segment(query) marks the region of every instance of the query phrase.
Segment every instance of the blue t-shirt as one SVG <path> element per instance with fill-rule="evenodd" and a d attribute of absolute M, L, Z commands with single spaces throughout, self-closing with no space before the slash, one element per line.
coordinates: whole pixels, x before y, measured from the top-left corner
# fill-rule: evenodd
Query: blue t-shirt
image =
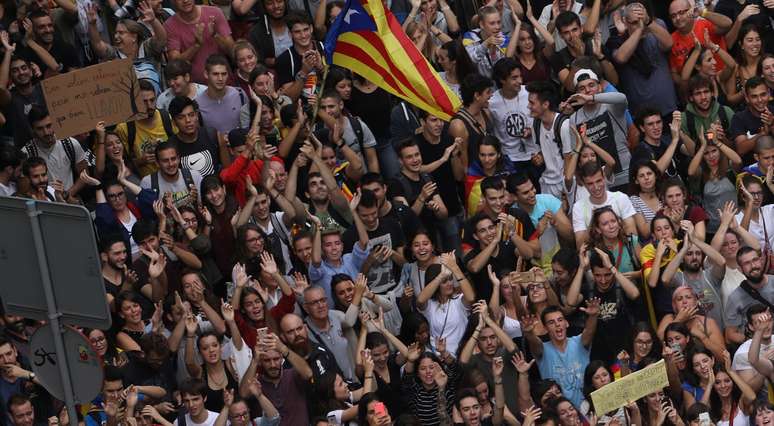
<path fill-rule="evenodd" d="M 548 210 L 555 214 L 560 209 L 562 205 L 560 200 L 554 196 L 549 194 L 536 194 L 536 203 L 529 218 L 533 221 L 533 226 L 537 227 L 537 225 L 544 213 Z"/>
<path fill-rule="evenodd" d="M 579 407 L 583 399 L 583 375 L 590 358 L 590 348 L 583 347 L 581 335 L 568 338 L 566 352 L 561 352 L 550 342 L 543 343 L 543 353 L 541 359 L 537 362 L 542 379 L 553 379 L 560 385 L 563 393 L 575 406 Z"/>

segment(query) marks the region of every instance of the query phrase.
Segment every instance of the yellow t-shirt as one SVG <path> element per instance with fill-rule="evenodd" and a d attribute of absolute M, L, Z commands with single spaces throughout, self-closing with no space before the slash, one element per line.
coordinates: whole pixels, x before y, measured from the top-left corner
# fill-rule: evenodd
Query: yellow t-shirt
<path fill-rule="evenodd" d="M 127 123 L 121 123 L 116 126 L 116 133 L 124 146 L 124 150 L 135 165 L 141 177 L 154 173 L 159 169 L 155 163 L 138 165 L 138 159 L 142 158 L 144 152 L 154 153 L 158 144 L 167 140 L 168 136 L 163 126 L 160 112 L 157 109 L 155 113 L 154 127 L 150 128 L 142 126 L 139 122 L 135 122 L 136 133 L 134 142 L 131 151 L 128 142 L 128 132 Z M 177 130 L 173 120 L 172 127 L 176 134 Z"/>

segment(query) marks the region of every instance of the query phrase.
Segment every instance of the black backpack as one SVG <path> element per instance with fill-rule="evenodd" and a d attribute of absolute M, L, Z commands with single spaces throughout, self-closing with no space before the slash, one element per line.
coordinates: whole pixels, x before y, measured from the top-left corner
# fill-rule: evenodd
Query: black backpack
<path fill-rule="evenodd" d="M 129 149 L 129 154 L 130 156 L 134 154 L 134 149 L 136 134 L 137 130 L 135 121 L 131 121 L 127 123 L 127 141 Z M 173 129 L 171 116 L 168 112 L 163 110 L 159 110 L 161 116 L 162 122 L 163 127 L 168 138 L 174 135 L 175 133 Z"/>
<path fill-rule="evenodd" d="M 181 167 L 180 171 L 183 177 L 187 189 L 192 185 L 196 186 L 191 173 L 189 169 Z M 153 191 L 157 194 L 162 195 L 159 192 L 159 175 L 160 171 L 155 173 L 151 174 L 151 187 Z"/>
<path fill-rule="evenodd" d="M 67 138 L 59 140 L 61 142 L 66 155 L 70 163 L 71 171 L 74 180 L 78 180 L 79 173 L 77 169 L 77 165 L 74 147 L 72 138 Z M 38 149 L 34 142 L 29 142 L 25 147 L 30 157 L 41 157 Z"/>
<path fill-rule="evenodd" d="M 563 152 L 561 137 L 561 127 L 564 122 L 569 118 L 569 116 L 561 113 L 557 113 L 557 117 L 554 121 L 553 128 L 554 141 L 558 146 L 560 154 L 561 156 Z M 540 145 L 540 137 L 542 129 L 542 121 L 538 119 L 533 119 L 533 133 L 535 137 L 535 141 L 538 146 Z"/>

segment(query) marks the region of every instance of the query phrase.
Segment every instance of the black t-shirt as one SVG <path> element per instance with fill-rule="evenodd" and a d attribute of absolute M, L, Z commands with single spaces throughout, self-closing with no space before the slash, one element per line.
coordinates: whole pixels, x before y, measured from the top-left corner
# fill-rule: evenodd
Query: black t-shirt
<path fill-rule="evenodd" d="M 345 102 L 347 110 L 358 116 L 366 124 L 373 134 L 378 143 L 386 143 L 390 135 L 389 125 L 390 127 L 391 99 L 390 94 L 386 91 L 380 88 L 371 93 L 362 92 L 353 86 L 351 92 L 351 96 L 349 100 Z"/>
<path fill-rule="evenodd" d="M 75 47 L 55 36 L 52 47 L 49 52 L 59 64 L 63 66 L 62 72 L 67 72 L 73 69 L 83 67 L 79 58 Z M 33 50 L 25 46 L 16 52 L 20 56 L 36 64 L 44 75 L 49 70 L 46 65 Z"/>
<path fill-rule="evenodd" d="M 185 142 L 180 139 L 178 135 L 174 135 L 169 138 L 169 141 L 176 143 L 178 147 L 182 167 L 187 169 L 196 171 L 203 177 L 220 172 L 221 163 L 220 165 L 219 147 L 217 133 L 213 128 L 204 127 L 199 129 L 197 140 L 191 143 Z"/>
<path fill-rule="evenodd" d="M 626 347 L 626 336 L 630 336 L 630 331 L 633 324 L 631 314 L 630 302 L 617 282 L 607 292 L 600 292 L 594 284 L 586 288 L 583 295 L 585 300 L 595 297 L 600 299 L 600 313 L 590 355 L 591 359 L 604 361 L 606 365 L 611 365 L 616 359 L 617 354 Z"/>
<path fill-rule="evenodd" d="M 372 231 L 368 231 L 369 240 L 368 244 L 369 252 L 379 245 L 388 246 L 394 250 L 405 245 L 405 239 L 400 226 L 397 222 L 389 218 L 380 218 L 378 227 Z M 389 259 L 381 264 L 376 264 L 371 267 L 367 276 L 370 288 L 377 294 L 383 294 L 388 291 L 393 289 L 397 283 L 395 267 L 393 261 Z M 343 243 L 346 252 L 351 252 L 355 243 L 358 241 L 357 229 L 353 225 L 343 234 Z"/>
<path fill-rule="evenodd" d="M 391 200 L 397 197 L 404 197 L 410 208 L 422 192 L 422 187 L 429 182 L 436 182 L 438 185 L 438 181 L 428 174 L 424 173 L 420 173 L 419 180 L 415 181 L 411 179 L 401 172 L 396 178 L 391 181 L 389 185 L 388 196 Z M 426 204 L 419 216 L 419 218 L 425 228 L 432 232 L 436 229 L 438 220 L 435 215 L 432 209 Z M 434 194 L 440 194 L 440 184 Z"/>
<path fill-rule="evenodd" d="M 451 165 L 451 161 L 447 161 L 430 174 L 438 186 L 438 192 L 447 208 L 450 217 L 457 215 L 462 211 L 462 204 L 458 195 L 457 188 L 458 186 L 453 173 Z M 420 150 L 424 164 L 429 164 L 434 162 L 442 157 L 447 147 L 452 144 L 452 140 L 445 131 L 438 144 L 429 143 L 421 134 L 414 136 Z"/>
<path fill-rule="evenodd" d="M 564 69 L 569 69 L 571 64 L 576 58 L 570 52 L 568 46 L 555 53 L 548 59 L 553 72 L 557 74 Z M 593 49 L 591 43 L 591 38 L 587 36 L 584 36 L 585 56 L 593 56 Z"/>
<path fill-rule="evenodd" d="M 638 145 L 632 153 L 631 164 L 638 164 L 650 161 L 658 161 L 663 155 L 671 144 L 671 136 L 663 135 L 658 146 L 653 146 L 641 139 Z M 668 176 L 675 176 L 678 172 L 678 161 L 681 155 L 679 149 L 682 142 L 678 141 L 678 147 L 675 152 L 670 163 L 665 172 Z"/>
<path fill-rule="evenodd" d="M 515 248 L 512 242 L 508 242 L 500 241 L 497 255 L 490 256 L 487 262 L 480 271 L 475 273 L 469 273 L 476 292 L 477 299 L 490 300 L 492 293 L 492 285 L 489 279 L 487 269 L 488 265 L 492 265 L 493 271 L 514 270 L 516 266 L 517 258 L 515 252 Z M 481 247 L 477 246 L 464 257 L 464 264 L 466 265 L 482 251 Z"/>
<path fill-rule="evenodd" d="M 728 136 L 730 140 L 734 140 L 737 136 L 749 134 L 755 134 L 759 132 L 762 125 L 761 117 L 753 115 L 749 107 L 734 114 L 729 127 Z M 753 150 L 742 156 L 743 165 L 748 165 L 754 163 Z M 769 110 L 773 112 L 771 106 L 768 106 Z"/>
<path fill-rule="evenodd" d="M 519 208 L 515 202 L 511 207 L 507 209 L 507 213 L 517 219 L 516 228 L 517 234 L 523 239 L 528 240 L 535 231 L 535 228 L 527 212 Z M 471 247 L 477 246 L 478 244 L 474 237 L 474 227 L 470 220 L 467 220 L 463 226 L 463 245 Z M 504 234 L 503 239 L 508 239 L 508 236 Z"/>
<path fill-rule="evenodd" d="M 402 233 L 406 240 L 409 240 L 417 231 L 422 226 L 418 217 L 411 208 L 402 203 L 396 202 L 392 202 L 392 207 L 384 217 L 393 219 L 398 223 L 402 230 Z"/>
<path fill-rule="evenodd" d="M 39 84 L 35 84 L 31 93 L 29 96 L 23 95 L 15 87 L 11 92 L 12 96 L 10 104 L 6 106 L 4 113 L 8 122 L 0 130 L 3 134 L 14 138 L 16 147 L 21 147 L 32 139 L 32 135 L 31 128 L 28 122 L 27 115 L 33 105 L 43 107 L 46 105 L 42 90 Z"/>

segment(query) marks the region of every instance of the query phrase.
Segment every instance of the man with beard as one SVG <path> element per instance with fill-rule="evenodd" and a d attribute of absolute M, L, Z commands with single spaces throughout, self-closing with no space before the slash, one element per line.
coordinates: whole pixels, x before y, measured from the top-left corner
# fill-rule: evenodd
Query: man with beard
<path fill-rule="evenodd" d="M 593 248 L 583 245 L 579 254 L 581 265 L 573 280 L 567 293 L 567 305 L 574 307 L 580 306 L 582 300 L 598 300 L 600 309 L 599 320 L 591 349 L 591 359 L 602 360 L 608 365 L 614 363 L 619 348 L 626 344 L 625 337 L 634 324 L 633 303 L 641 295 L 635 284 L 615 267 L 612 261 L 612 254 L 605 249 Z M 584 281 L 583 271 L 591 271 L 593 279 L 593 285 L 589 288 L 581 288 Z"/>
<path fill-rule="evenodd" d="M 0 86 L 5 87 L 10 77 L 13 88 L 11 90 L 11 103 L 2 111 L 7 120 L 0 133 L 13 137 L 16 146 L 21 146 L 32 138 L 32 131 L 26 117 L 33 105 L 45 107 L 45 101 L 40 84 L 33 80 L 32 69 L 29 61 L 22 57 L 14 55 L 16 44 L 10 44 L 7 37 L 0 37 L 5 52 L 2 60 L 3 65 L 8 64 L 9 74 L 0 76 Z"/>
<path fill-rule="evenodd" d="M 188 204 L 196 205 L 201 201 L 197 190 L 201 187 L 202 176 L 198 171 L 180 167 L 180 158 L 178 146 L 168 141 L 156 145 L 154 155 L 159 170 L 142 178 L 140 185 L 143 189 L 152 189 L 158 194 L 164 195 L 171 194 L 172 199 L 177 207 Z"/>
<path fill-rule="evenodd" d="M 756 76 L 747 80 L 744 85 L 744 95 L 747 108 L 734 114 L 728 133 L 729 140 L 733 140 L 735 144 L 735 150 L 742 158 L 744 164 L 750 164 L 754 162 L 752 153 L 758 138 L 771 134 L 774 123 L 774 114 L 769 104 L 771 99 L 768 88 L 762 78 Z"/>
<path fill-rule="evenodd" d="M 49 113 L 45 108 L 33 106 L 28 115 L 28 121 L 32 130 L 32 139 L 21 149 L 29 157 L 41 157 L 45 162 L 52 180 L 62 182 L 63 190 L 69 190 L 73 185 L 75 180 L 87 166 L 86 154 L 78 141 L 73 138 L 57 139 L 54 132 L 53 121 Z M 69 198 L 65 195 L 64 199 Z"/>
<path fill-rule="evenodd" d="M 517 381 L 519 376 L 514 364 L 510 362 L 517 350 L 517 345 L 490 316 L 485 304 L 479 302 L 472 308 L 478 319 L 475 330 L 465 344 L 459 356 L 459 362 L 464 366 L 471 367 L 481 371 L 490 383 L 494 383 L 496 378 L 492 374 L 492 369 L 495 358 L 499 357 L 506 361 L 504 365 L 505 372 L 502 377 L 505 381 L 504 386 L 508 389 L 517 389 Z M 510 410 L 518 410 L 517 397 L 517 392 L 509 392 L 506 402 Z M 478 348 L 478 353 L 474 354 L 474 348 Z"/>
<path fill-rule="evenodd" d="M 228 151 L 226 138 L 213 128 L 202 126 L 200 122 L 199 108 L 197 102 L 184 96 L 178 96 L 170 102 L 169 111 L 178 130 L 176 134 L 170 137 L 168 141 L 176 143 L 178 148 L 182 167 L 198 172 L 202 176 L 208 176 L 219 172 L 222 167 L 227 167 L 232 162 Z"/>
<path fill-rule="evenodd" d="M 725 338 L 727 343 L 742 343 L 745 339 L 745 325 L 746 312 L 752 305 L 761 303 L 770 309 L 774 310 L 774 276 L 766 275 L 763 270 L 764 260 L 759 252 L 749 247 L 741 247 L 737 253 L 737 262 L 746 279 L 728 297 L 725 307 Z"/>
<path fill-rule="evenodd" d="M 693 141 L 698 141 L 698 132 L 702 130 L 706 132 L 712 130 L 715 134 L 715 140 L 726 141 L 726 137 L 734 112 L 730 107 L 721 104 L 713 94 L 713 82 L 701 75 L 697 74 L 688 81 L 686 90 L 688 101 L 686 108 L 681 117 L 681 131 L 688 135 Z"/>
<path fill-rule="evenodd" d="M 372 192 L 377 199 L 378 215 L 380 219 L 387 218 L 395 220 L 401 228 L 403 236 L 408 236 L 413 235 L 421 226 L 419 219 L 409 207 L 402 203 L 394 203 L 387 198 L 388 188 L 382 175 L 378 173 L 367 173 L 360 178 L 360 186 L 361 190 L 368 190 Z"/>
<path fill-rule="evenodd" d="M 15 146 L 0 146 L 0 196 L 12 196 L 17 190 L 17 181 L 21 174 L 21 170 L 22 158 L 21 153 Z"/>
<path fill-rule="evenodd" d="M 686 285 L 692 288 L 697 297 L 700 308 L 700 313 L 711 318 L 723 329 L 723 310 L 720 289 L 725 273 L 725 258 L 716 250 L 699 238 L 694 237 L 691 224 L 686 231 L 686 239 L 679 251 L 662 271 L 661 282 L 668 288 Z"/>
<path fill-rule="evenodd" d="M 555 380 L 560 387 L 562 392 L 575 406 L 579 406 L 583 398 L 583 378 L 584 372 L 589 362 L 589 351 L 596 332 L 597 324 L 597 319 L 600 313 L 600 299 L 591 299 L 586 302 L 586 307 L 579 309 L 587 315 L 586 321 L 582 334 L 571 337 L 567 336 L 568 323 L 560 307 L 556 306 L 550 306 L 542 311 L 540 318 L 541 322 L 547 330 L 549 341 L 545 343 L 533 332 L 538 319 L 533 315 L 522 318 L 522 330 L 534 357 L 537 361 L 541 377 L 545 380 L 550 379 Z M 576 277 L 584 273 L 583 269 L 579 268 Z"/>
<path fill-rule="evenodd" d="M 28 18 L 31 24 L 32 34 L 26 34 L 25 38 L 27 46 L 19 50 L 18 55 L 25 58 L 29 62 L 34 62 L 45 77 L 53 73 L 67 72 L 82 66 L 76 48 L 61 39 L 61 35 L 55 32 L 54 21 L 50 14 L 44 8 L 29 13 Z"/>
<path fill-rule="evenodd" d="M 327 373 L 332 372 L 341 374 L 339 367 L 333 354 L 320 345 L 309 340 L 308 334 L 309 332 L 308 327 L 300 316 L 291 313 L 284 316 L 281 320 L 279 326 L 281 332 L 280 337 L 285 344 L 305 360 L 314 373 L 315 379 L 318 379 Z"/>
<path fill-rule="evenodd" d="M 48 168 L 45 160 L 39 157 L 31 157 L 24 161 L 22 165 L 22 173 L 29 181 L 29 193 L 23 194 L 39 201 L 53 201 L 64 202 L 61 184 L 61 182 L 54 182 L 54 185 L 49 185 Z"/>
<path fill-rule="evenodd" d="M 261 385 L 263 393 L 271 402 L 280 413 L 280 425 L 287 426 L 304 425 L 309 424 L 307 405 L 307 391 L 309 383 L 313 376 L 313 371 L 304 359 L 288 347 L 275 334 L 268 334 L 257 344 L 249 366 L 240 384 L 239 395 L 244 398 L 251 396 L 250 387 L 251 378 L 257 378 Z M 292 367 L 284 368 L 285 358 Z"/>
<path fill-rule="evenodd" d="M 112 310 L 114 310 L 114 299 L 123 291 L 132 290 L 136 275 L 133 271 L 129 271 L 126 264 L 128 256 L 127 245 L 122 234 L 114 234 L 103 235 L 100 244 L 100 257 L 102 266 L 101 271 L 106 291 L 106 299 Z"/>
<path fill-rule="evenodd" d="M 124 150 L 132 161 L 141 178 L 145 176 L 158 171 L 158 166 L 155 160 L 155 152 L 156 146 L 173 135 L 176 131 L 168 112 L 156 109 L 156 93 L 154 87 L 148 80 L 139 79 L 139 93 L 146 110 L 146 116 L 135 121 L 117 124 L 115 131 L 124 146 Z"/>

